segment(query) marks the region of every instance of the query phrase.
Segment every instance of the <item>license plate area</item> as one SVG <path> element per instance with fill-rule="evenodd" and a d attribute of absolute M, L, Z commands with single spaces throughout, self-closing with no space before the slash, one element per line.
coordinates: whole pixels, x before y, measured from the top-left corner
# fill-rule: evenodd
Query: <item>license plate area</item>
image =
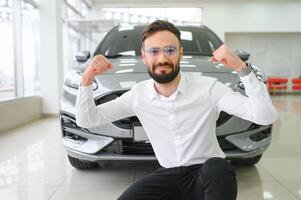
<path fill-rule="evenodd" d="M 139 124 L 134 124 L 133 127 L 133 137 L 134 141 L 139 142 L 149 142 L 149 139 L 145 132 L 144 128 Z"/>

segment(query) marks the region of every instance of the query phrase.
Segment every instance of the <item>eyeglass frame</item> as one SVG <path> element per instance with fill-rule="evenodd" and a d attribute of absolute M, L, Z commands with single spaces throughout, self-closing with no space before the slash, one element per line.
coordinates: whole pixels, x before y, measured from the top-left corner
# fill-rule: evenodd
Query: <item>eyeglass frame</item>
<path fill-rule="evenodd" d="M 172 57 L 176 55 L 179 51 L 179 49 L 173 45 L 168 45 L 164 47 L 163 48 L 163 53 L 165 57 Z M 162 49 L 158 47 L 150 47 L 144 50 L 149 56 L 156 58 L 155 57 L 159 56 L 160 52 L 161 54 Z M 174 53 L 170 54 L 167 51 L 169 47 L 169 49 L 173 49 L 175 50 Z M 159 51 L 155 54 L 152 52 L 151 51 L 153 50 L 157 50 Z"/>

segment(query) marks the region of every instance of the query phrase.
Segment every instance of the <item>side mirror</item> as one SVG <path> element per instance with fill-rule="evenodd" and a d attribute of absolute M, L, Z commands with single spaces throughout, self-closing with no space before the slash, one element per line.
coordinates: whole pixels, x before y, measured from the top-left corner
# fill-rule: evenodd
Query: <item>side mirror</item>
<path fill-rule="evenodd" d="M 248 52 L 241 50 L 234 50 L 234 53 L 238 55 L 242 61 L 246 62 L 249 58 L 250 54 Z"/>
<path fill-rule="evenodd" d="M 76 61 L 79 63 L 83 63 L 87 62 L 90 57 L 91 56 L 89 51 L 85 50 L 83 51 L 81 51 L 75 55 Z"/>

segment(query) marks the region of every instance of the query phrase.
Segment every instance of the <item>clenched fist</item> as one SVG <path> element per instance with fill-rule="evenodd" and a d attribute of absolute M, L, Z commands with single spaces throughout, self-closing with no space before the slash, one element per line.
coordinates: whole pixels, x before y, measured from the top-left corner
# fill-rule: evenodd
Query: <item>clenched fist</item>
<path fill-rule="evenodd" d="M 213 52 L 213 56 L 211 57 L 211 61 L 214 62 L 218 62 L 237 71 L 239 71 L 244 67 L 247 65 L 239 58 L 239 56 L 234 53 L 233 50 L 228 47 L 224 44 L 217 49 Z"/>
<path fill-rule="evenodd" d="M 83 86 L 87 86 L 91 84 L 92 84 L 93 80 L 94 80 L 95 76 L 103 73 L 108 70 L 112 68 L 112 63 L 106 58 L 102 55 L 96 55 L 89 63 L 87 68 L 84 72 L 82 76 L 82 80 L 81 85 Z"/>

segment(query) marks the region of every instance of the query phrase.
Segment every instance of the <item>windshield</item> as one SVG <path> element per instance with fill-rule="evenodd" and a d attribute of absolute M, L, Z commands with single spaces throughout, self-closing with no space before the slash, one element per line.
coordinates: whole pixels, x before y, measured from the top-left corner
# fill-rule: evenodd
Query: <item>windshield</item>
<path fill-rule="evenodd" d="M 104 55 L 108 57 L 129 56 L 137 56 L 141 54 L 141 47 L 140 36 L 144 27 L 132 27 L 130 28 L 117 28 L 108 33 L 102 42 L 95 51 L 94 55 L 100 54 Z M 184 55 L 198 55 L 211 56 L 213 51 L 219 47 L 222 43 L 218 37 L 214 33 L 207 29 L 196 27 L 178 27 L 181 33 L 181 41 L 184 51 Z"/>

